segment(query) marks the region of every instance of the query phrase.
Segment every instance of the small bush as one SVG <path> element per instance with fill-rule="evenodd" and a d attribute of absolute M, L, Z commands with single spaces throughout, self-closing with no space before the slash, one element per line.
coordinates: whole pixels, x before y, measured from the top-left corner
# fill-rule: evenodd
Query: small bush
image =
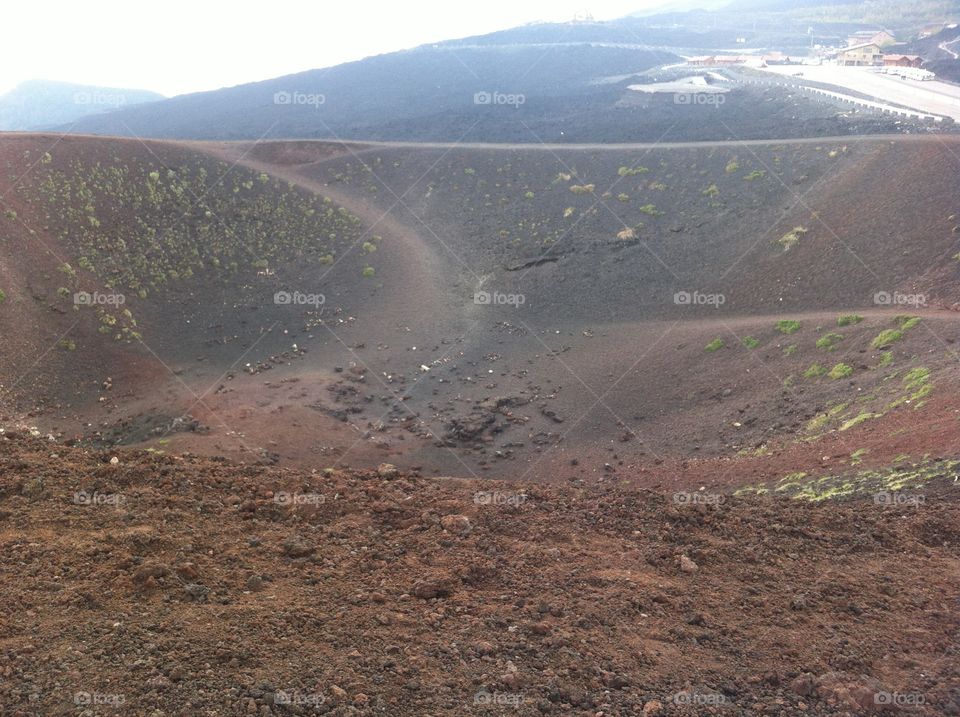
<path fill-rule="evenodd" d="M 798 349 L 798 344 L 793 344 L 788 346 L 783 349 L 783 356 L 790 356 L 794 354 Z"/>
<path fill-rule="evenodd" d="M 650 171 L 647 167 L 640 166 L 633 168 L 629 168 L 625 166 L 621 166 L 618 170 L 618 175 L 621 177 L 634 176 L 647 173 Z"/>
<path fill-rule="evenodd" d="M 801 226 L 797 226 L 782 236 L 777 242 L 785 251 L 789 250 L 799 242 L 801 237 L 809 231 L 806 228 Z"/>
<path fill-rule="evenodd" d="M 764 177 L 766 172 L 762 170 L 753 170 L 748 174 L 743 177 L 745 181 L 753 181 L 760 178 Z"/>
<path fill-rule="evenodd" d="M 595 184 L 585 184 L 583 185 L 571 185 L 569 188 L 572 193 L 580 195 L 585 194 L 590 194 L 594 193 L 595 189 Z"/>
<path fill-rule="evenodd" d="M 829 378 L 834 379 L 839 379 L 848 377 L 853 374 L 853 369 L 850 365 L 843 363 L 838 363 L 828 373 Z"/>
<path fill-rule="evenodd" d="M 794 320 L 782 320 L 777 322 L 776 326 L 777 330 L 784 334 L 793 334 L 801 328 L 801 322 Z"/>
<path fill-rule="evenodd" d="M 370 266 L 366 266 L 362 271 L 363 277 L 367 278 L 371 278 L 375 276 L 375 269 Z"/>
<path fill-rule="evenodd" d="M 870 347 L 877 349 L 886 347 L 902 339 L 903 335 L 902 331 L 895 329 L 887 329 L 880 332 L 873 340 Z"/>
<path fill-rule="evenodd" d="M 0 304 L 4 303 L 7 297 L 4 291 L 0 289 Z"/>
<path fill-rule="evenodd" d="M 842 315 L 838 317 L 837 322 L 837 327 L 842 327 L 858 323 L 863 320 L 862 316 L 855 314 L 849 315 Z"/>
<path fill-rule="evenodd" d="M 721 338 L 716 338 L 710 342 L 706 345 L 704 350 L 707 352 L 714 352 L 724 347 L 725 343 Z"/>
<path fill-rule="evenodd" d="M 726 165 L 725 169 L 726 173 L 730 174 L 734 173 L 739 170 L 739 165 L 736 160 L 732 160 Z"/>
<path fill-rule="evenodd" d="M 824 375 L 827 373 L 827 369 L 819 363 L 813 363 L 804 373 L 804 377 L 809 379 L 810 378 L 816 378 Z"/>
<path fill-rule="evenodd" d="M 651 203 L 639 207 L 639 209 L 642 213 L 653 216 L 658 216 L 663 214 L 663 212 L 657 209 L 655 205 Z"/>
<path fill-rule="evenodd" d="M 760 343 L 760 341 L 754 337 L 750 336 L 746 336 L 742 338 L 742 342 L 745 347 L 751 350 L 756 348 Z"/>
<path fill-rule="evenodd" d="M 831 351 L 835 349 L 837 343 L 843 340 L 843 336 L 837 333 L 829 333 L 816 340 L 816 348 Z"/>
<path fill-rule="evenodd" d="M 916 316 L 904 315 L 898 315 L 893 320 L 899 325 L 901 330 L 908 330 L 916 326 L 920 322 L 920 318 Z"/>
<path fill-rule="evenodd" d="M 720 191 L 716 184 L 712 184 L 701 192 L 702 194 L 712 198 L 719 195 Z"/>

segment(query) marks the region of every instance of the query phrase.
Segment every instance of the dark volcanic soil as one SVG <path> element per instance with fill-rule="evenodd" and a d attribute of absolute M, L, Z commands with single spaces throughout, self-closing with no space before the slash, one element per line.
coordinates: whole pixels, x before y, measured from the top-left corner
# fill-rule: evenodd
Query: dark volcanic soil
<path fill-rule="evenodd" d="M 960 671 L 958 667 L 960 506 L 948 484 L 931 485 L 919 506 L 885 506 L 863 501 L 818 504 L 702 493 L 697 501 L 603 485 L 580 488 L 423 478 L 391 471 L 307 473 L 140 452 L 94 453 L 7 432 L 0 440 L 0 598 L 0 715 L 474 715 L 846 715 L 899 713 L 921 715 L 960 715 Z"/>

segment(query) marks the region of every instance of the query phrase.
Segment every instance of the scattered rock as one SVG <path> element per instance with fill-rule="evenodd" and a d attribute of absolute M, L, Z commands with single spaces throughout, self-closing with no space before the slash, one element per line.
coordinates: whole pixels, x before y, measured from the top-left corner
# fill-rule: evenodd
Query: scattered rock
<path fill-rule="evenodd" d="M 699 569 L 698 565 L 686 555 L 681 555 L 679 561 L 681 571 L 685 573 L 696 573 Z"/>

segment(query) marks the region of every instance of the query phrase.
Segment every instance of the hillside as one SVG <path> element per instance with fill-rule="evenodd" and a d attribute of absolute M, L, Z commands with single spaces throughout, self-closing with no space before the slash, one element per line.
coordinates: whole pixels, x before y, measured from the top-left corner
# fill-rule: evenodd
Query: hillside
<path fill-rule="evenodd" d="M 0 228 L 11 259 L 0 270 L 4 420 L 92 446 L 138 445 L 165 452 L 189 451 L 290 466 L 375 466 L 385 460 L 430 474 L 545 475 L 554 482 L 618 478 L 647 488 L 674 479 L 682 466 L 687 485 L 769 490 L 794 473 L 784 490 L 817 495 L 862 492 L 910 471 L 923 478 L 957 457 L 956 385 L 959 182 L 944 138 L 915 138 L 606 147 L 341 145 L 318 142 L 180 143 L 88 138 L 55 137 L 5 137 L 2 149 L 9 184 Z"/>
<path fill-rule="evenodd" d="M 160 94 L 144 90 L 113 88 L 58 82 L 34 80 L 22 83 L 12 90 L 0 96 L 0 131 L 23 130 L 43 130 L 75 122 L 82 117 L 101 114 L 132 106 L 165 99 Z"/>

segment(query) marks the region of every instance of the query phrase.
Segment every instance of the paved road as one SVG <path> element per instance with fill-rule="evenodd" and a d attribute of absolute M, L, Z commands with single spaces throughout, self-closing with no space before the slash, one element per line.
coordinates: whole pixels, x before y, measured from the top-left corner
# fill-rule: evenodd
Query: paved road
<path fill-rule="evenodd" d="M 869 96 L 875 101 L 887 102 L 913 109 L 919 112 L 950 117 L 960 122 L 960 86 L 935 80 L 923 81 L 904 79 L 871 71 L 867 68 L 829 65 L 816 66 L 794 65 L 764 67 L 765 72 L 788 77 L 800 72 L 804 77 L 791 78 L 801 85 L 806 80 L 831 85 L 840 90 L 852 90 Z"/>

